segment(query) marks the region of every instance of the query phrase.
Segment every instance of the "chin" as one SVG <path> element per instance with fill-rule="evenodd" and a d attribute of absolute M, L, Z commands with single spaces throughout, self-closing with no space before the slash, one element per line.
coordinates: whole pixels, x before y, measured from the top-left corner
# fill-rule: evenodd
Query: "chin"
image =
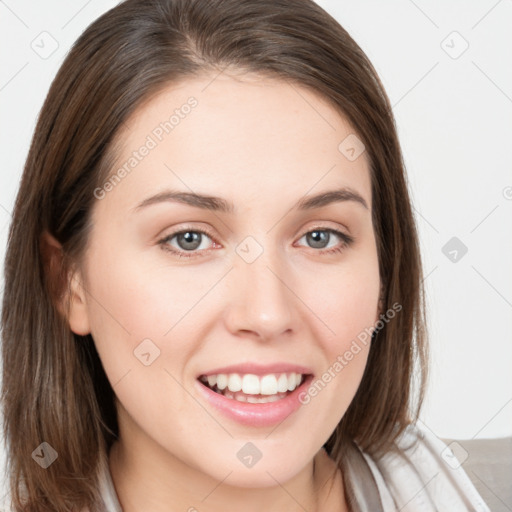
<path fill-rule="evenodd" d="M 235 487 L 248 488 L 259 488 L 272 487 L 281 483 L 288 481 L 298 474 L 311 460 L 304 460 L 303 457 L 297 458 L 297 452 L 302 451 L 299 445 L 294 451 L 293 456 L 287 453 L 274 450 L 271 456 L 262 454 L 260 460 L 249 462 L 247 466 L 236 457 L 228 460 L 224 460 L 209 471 L 204 468 L 215 480 Z"/>

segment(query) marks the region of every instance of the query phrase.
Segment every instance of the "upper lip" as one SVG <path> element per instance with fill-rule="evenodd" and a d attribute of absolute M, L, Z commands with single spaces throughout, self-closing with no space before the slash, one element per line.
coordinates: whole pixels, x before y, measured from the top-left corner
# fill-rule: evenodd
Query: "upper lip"
<path fill-rule="evenodd" d="M 261 376 L 269 374 L 292 373 L 292 372 L 300 374 L 312 374 L 312 370 L 308 367 L 300 365 L 282 362 L 267 364 L 262 364 L 247 362 L 212 369 L 202 373 L 197 377 L 222 374 L 231 374 L 235 373 L 242 374 L 253 374 Z"/>

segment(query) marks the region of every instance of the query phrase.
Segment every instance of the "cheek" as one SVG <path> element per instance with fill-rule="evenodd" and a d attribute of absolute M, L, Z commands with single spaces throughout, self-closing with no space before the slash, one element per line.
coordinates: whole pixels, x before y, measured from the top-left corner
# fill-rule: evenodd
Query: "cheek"
<path fill-rule="evenodd" d="M 314 403 L 315 414 L 332 428 L 337 424 L 350 404 L 358 388 L 366 367 L 371 338 L 371 332 L 378 319 L 378 308 L 380 285 L 377 254 L 375 250 L 369 250 L 358 257 L 336 267 L 327 266 L 315 273 L 315 287 L 310 286 L 303 289 L 305 301 L 319 320 L 315 337 L 324 355 L 324 364 L 323 373 L 315 377 L 304 400 Z"/>
<path fill-rule="evenodd" d="M 124 256 L 111 263 L 104 257 L 100 259 L 91 258 L 91 267 L 98 271 L 90 273 L 88 309 L 91 323 L 91 333 L 107 376 L 120 402 L 129 414 L 139 422 L 147 421 L 145 427 L 151 430 L 154 421 L 155 411 L 159 411 L 160 430 L 167 425 L 174 425 L 176 440 L 185 426 L 175 418 L 187 417 L 181 413 L 190 406 L 181 386 L 190 356 L 194 348 L 194 315 L 185 315 L 205 292 L 198 288 L 190 287 L 190 276 L 187 281 L 179 271 L 172 273 L 177 279 L 169 279 L 169 271 L 144 268 L 134 257 Z M 187 329 L 187 336 L 183 334 L 183 329 Z"/>
<path fill-rule="evenodd" d="M 303 283 L 302 296 L 316 317 L 320 320 L 316 338 L 322 341 L 324 351 L 332 361 L 338 354 L 349 349 L 351 342 L 359 336 L 364 337 L 364 333 L 374 326 L 378 318 L 378 308 L 380 284 L 377 258 L 371 254 L 365 259 L 361 259 L 350 264 L 316 270 L 314 279 L 309 281 L 308 286 Z"/>
<path fill-rule="evenodd" d="M 321 328 L 316 337 L 324 356 L 322 372 L 315 377 L 303 398 L 303 403 L 309 403 L 316 421 L 324 426 L 326 436 L 330 434 L 346 412 L 356 393 L 366 367 L 371 340 L 371 328 L 375 325 L 377 310 L 379 286 L 370 281 L 362 282 L 345 275 L 340 277 L 338 282 L 334 280 L 324 287 L 325 297 L 317 296 L 318 317 L 322 319 Z"/>
<path fill-rule="evenodd" d="M 226 272 L 225 268 L 210 266 L 201 271 L 195 270 L 191 267 L 166 265 L 164 258 L 153 258 L 149 261 L 127 251 L 117 258 L 112 257 L 113 251 L 91 252 L 88 284 L 88 311 L 92 335 L 110 381 L 116 382 L 128 372 L 145 365 L 144 359 L 152 361 L 151 367 L 159 368 L 161 372 L 167 367 L 180 381 L 186 369 L 187 360 L 197 347 L 196 340 L 200 340 L 203 332 L 209 328 L 211 321 L 215 316 L 212 311 L 210 292 Z"/>
<path fill-rule="evenodd" d="M 344 351 L 340 351 L 321 375 L 313 381 L 308 390 L 308 394 L 305 398 L 313 403 L 318 402 L 312 407 L 316 407 L 315 416 L 320 422 L 329 427 L 325 430 L 329 435 L 345 414 L 356 393 L 359 386 L 366 366 L 370 345 L 359 342 L 355 342 Z"/>
<path fill-rule="evenodd" d="M 99 331 L 113 329 L 123 333 L 123 337 L 129 336 L 132 340 L 163 336 L 184 314 L 200 296 L 200 287 L 191 285 L 194 281 L 183 270 L 177 269 L 172 273 L 159 262 L 150 265 L 139 255 L 126 251 L 119 257 L 114 258 L 111 251 L 104 250 L 92 254 L 89 262 L 88 283 L 89 296 L 88 307 L 92 325 Z"/>

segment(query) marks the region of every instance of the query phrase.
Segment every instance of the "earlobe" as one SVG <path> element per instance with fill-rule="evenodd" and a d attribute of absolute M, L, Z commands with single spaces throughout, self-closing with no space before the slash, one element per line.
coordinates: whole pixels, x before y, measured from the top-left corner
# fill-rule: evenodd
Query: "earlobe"
<path fill-rule="evenodd" d="M 70 277 L 70 282 L 68 290 L 69 302 L 69 307 L 68 320 L 71 330 L 76 334 L 84 336 L 90 333 L 90 328 L 86 298 L 81 276 L 76 273 Z"/>
<path fill-rule="evenodd" d="M 382 296 L 379 298 L 378 307 L 378 313 L 379 319 L 381 315 L 384 314 L 384 299 Z"/>
<path fill-rule="evenodd" d="M 85 291 L 80 273 L 67 268 L 61 244 L 49 233 L 45 232 L 40 237 L 41 253 L 49 292 L 54 303 L 60 313 L 67 319 L 70 328 L 75 334 L 82 335 L 88 335 L 90 331 L 87 304 Z"/>
<path fill-rule="evenodd" d="M 382 285 L 381 285 L 379 294 L 379 298 L 377 308 L 377 312 L 376 316 L 375 323 L 379 320 L 381 316 L 384 312 L 384 290 Z"/>

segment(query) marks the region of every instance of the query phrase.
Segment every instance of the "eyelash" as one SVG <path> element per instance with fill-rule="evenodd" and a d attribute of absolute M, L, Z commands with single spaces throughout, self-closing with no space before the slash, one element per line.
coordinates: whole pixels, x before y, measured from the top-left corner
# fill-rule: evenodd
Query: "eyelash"
<path fill-rule="evenodd" d="M 200 233 L 209 237 L 215 242 L 213 235 L 206 230 L 194 228 L 189 229 L 185 228 L 165 236 L 164 238 L 158 241 L 158 243 L 164 251 L 168 251 L 181 258 L 185 258 L 202 257 L 201 252 L 206 252 L 209 250 L 197 251 L 180 251 L 169 247 L 168 242 L 178 235 L 189 232 Z M 317 227 L 305 232 L 300 238 L 308 234 L 316 231 L 333 233 L 342 240 L 341 246 L 329 249 L 325 249 L 316 251 L 320 254 L 335 254 L 340 253 L 354 242 L 354 238 L 340 231 L 330 228 Z"/>

